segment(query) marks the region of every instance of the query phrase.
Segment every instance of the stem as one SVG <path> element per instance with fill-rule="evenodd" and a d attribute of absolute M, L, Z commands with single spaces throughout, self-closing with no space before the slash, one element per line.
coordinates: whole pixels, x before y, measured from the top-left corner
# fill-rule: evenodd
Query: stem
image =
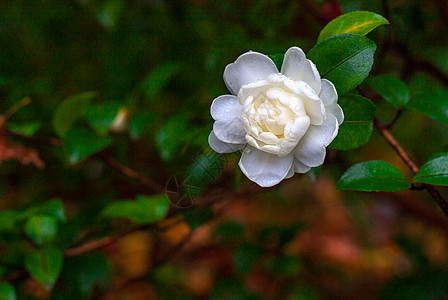
<path fill-rule="evenodd" d="M 414 163 L 406 152 L 395 139 L 386 127 L 378 120 L 374 117 L 374 124 L 378 131 L 395 151 L 405 163 L 414 174 L 418 173 L 419 169 L 415 163 Z M 447 217 L 448 217 L 448 204 L 441 194 L 432 186 L 428 184 L 423 184 L 423 186 L 431 195 Z"/>

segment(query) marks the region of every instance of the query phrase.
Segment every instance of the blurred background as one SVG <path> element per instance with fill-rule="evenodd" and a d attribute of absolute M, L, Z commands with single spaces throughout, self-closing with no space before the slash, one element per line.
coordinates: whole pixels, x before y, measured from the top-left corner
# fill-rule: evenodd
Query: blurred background
<path fill-rule="evenodd" d="M 329 21 L 343 13 L 358 10 L 367 10 L 383 15 L 391 22 L 368 35 L 378 46 L 373 74 L 395 74 L 407 83 L 413 95 L 436 93 L 448 99 L 448 2 L 443 0 L 380 1 L 268 0 L 252 1 L 162 0 L 2 0 L 0 4 L 0 108 L 1 112 L 0 157 L 0 209 L 4 211 L 29 209 L 54 198 L 63 200 L 67 222 L 60 224 L 55 244 L 65 249 L 76 248 L 65 260 L 61 275 L 51 293 L 27 275 L 13 279 L 19 299 L 374 299 L 440 299 L 448 294 L 448 221 L 424 190 L 389 193 L 337 192 L 334 184 L 350 165 L 367 160 L 384 160 L 398 166 L 409 179 L 413 175 L 375 131 L 369 143 L 348 152 L 328 151 L 325 165 L 305 175 L 296 175 L 273 188 L 260 189 L 244 177 L 237 166 L 239 154 L 216 155 L 208 147 L 207 138 L 212 127 L 209 109 L 214 97 L 227 93 L 222 77 L 226 65 L 248 50 L 269 54 L 284 53 L 290 46 L 299 46 L 306 52 L 315 44 L 320 31 Z M 405 111 L 392 132 L 419 166 L 435 153 L 448 151 L 448 127 L 413 111 Z M 168 194 L 172 204 L 167 218 L 155 226 L 136 227 L 129 221 L 112 222 L 98 216 L 105 206 L 120 199 L 131 199 L 143 195 Z M 0 234 L 0 273 L 5 276 L 18 268 L 25 252 L 32 247 L 22 234 Z M 92 101 L 90 106 L 72 105 L 64 117 L 76 116 L 76 129 L 61 135 L 55 113 L 67 97 Z M 377 102 L 377 118 L 387 123 L 396 113 L 387 102 Z M 109 236 L 114 238 L 88 249 L 77 247 Z M 446 188 L 439 188 L 441 194 L 448 195 Z"/>

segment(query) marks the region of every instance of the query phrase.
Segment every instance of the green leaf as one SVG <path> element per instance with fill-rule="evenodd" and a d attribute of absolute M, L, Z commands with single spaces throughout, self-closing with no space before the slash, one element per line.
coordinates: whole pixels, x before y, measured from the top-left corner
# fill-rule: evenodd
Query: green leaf
<path fill-rule="evenodd" d="M 55 218 L 46 216 L 41 216 L 37 215 L 30 218 L 25 225 L 25 231 L 28 236 L 38 244 L 41 245 L 53 241 L 56 236 L 58 229 L 58 224 Z"/>
<path fill-rule="evenodd" d="M 88 122 L 95 130 L 99 135 L 106 135 L 112 124 L 119 112 L 119 110 L 124 106 L 119 102 L 109 102 L 105 103 L 101 103 L 88 106 L 85 110 L 84 116 Z"/>
<path fill-rule="evenodd" d="M 184 114 L 181 114 L 168 119 L 165 123 L 157 132 L 156 137 L 156 145 L 159 152 L 163 160 L 170 160 L 178 156 L 185 146 L 188 140 L 189 133 L 190 133 L 188 121 L 188 116 Z"/>
<path fill-rule="evenodd" d="M 62 101 L 57 108 L 53 116 L 53 128 L 57 135 L 62 138 L 66 137 L 69 130 L 72 126 L 79 118 L 83 116 L 85 110 L 89 105 L 91 100 L 96 96 L 96 92 L 87 92 L 71 96 Z"/>
<path fill-rule="evenodd" d="M 419 74 L 415 76 L 410 84 L 412 94 L 407 106 L 409 108 L 417 111 L 442 123 L 448 125 L 448 92 L 446 88 L 442 86 L 434 79 L 425 75 Z"/>
<path fill-rule="evenodd" d="M 165 87 L 169 82 L 177 73 L 181 71 L 182 67 L 182 64 L 175 62 L 165 62 L 155 68 L 147 77 L 144 81 L 143 86 L 144 92 L 148 100 L 153 100 Z"/>
<path fill-rule="evenodd" d="M 448 186 L 448 153 L 441 153 L 426 162 L 420 169 L 413 179 L 413 182 L 418 183 L 425 183 L 430 184 Z"/>
<path fill-rule="evenodd" d="M 73 127 L 68 133 L 64 146 L 68 159 L 70 163 L 75 164 L 104 149 L 110 145 L 112 141 L 112 137 L 100 137 L 96 135 L 91 131 L 80 127 Z"/>
<path fill-rule="evenodd" d="M 332 149 L 347 150 L 356 148 L 368 142 L 373 130 L 373 118 L 375 114 L 376 107 L 369 99 L 356 95 L 346 95 L 339 98 L 338 103 L 342 108 L 344 113 L 344 122 L 340 125 L 338 135 L 328 147 Z"/>
<path fill-rule="evenodd" d="M 129 134 L 130 134 L 131 139 L 137 139 L 141 137 L 147 132 L 153 131 L 154 129 L 153 125 L 155 117 L 154 113 L 152 113 L 148 111 L 138 111 L 132 118 L 130 122 Z"/>
<path fill-rule="evenodd" d="M 7 282 L 0 282 L 0 299 L 3 300 L 15 300 L 17 299 L 15 290 L 14 286 Z"/>
<path fill-rule="evenodd" d="M 387 101 L 396 108 L 398 109 L 404 106 L 408 103 L 410 96 L 409 90 L 404 82 L 394 76 L 388 75 L 376 75 L 378 76 L 369 77 L 366 81 L 371 87 Z"/>
<path fill-rule="evenodd" d="M 28 272 L 39 282 L 46 288 L 49 290 L 53 287 L 57 279 L 62 268 L 63 262 L 63 254 L 61 250 L 57 248 L 53 247 L 49 247 L 41 249 L 35 250 L 28 253 L 25 258 L 25 267 Z"/>
<path fill-rule="evenodd" d="M 0 233 L 5 232 L 14 232 L 18 231 L 17 224 L 17 222 L 21 220 L 21 216 L 20 212 L 12 210 L 8 210 L 0 213 Z"/>
<path fill-rule="evenodd" d="M 382 191 L 391 192 L 409 189 L 410 187 L 400 170 L 394 166 L 384 161 L 369 161 L 354 165 L 347 170 L 340 179 L 335 187 L 339 190 L 372 191 Z"/>
<path fill-rule="evenodd" d="M 375 13 L 366 11 L 357 11 L 345 14 L 344 14 L 336 18 L 327 24 L 320 33 L 318 38 L 318 42 L 330 37 L 344 33 L 348 33 L 362 35 L 364 36 L 380 25 L 389 24 L 388 20 L 381 16 Z"/>
<path fill-rule="evenodd" d="M 102 217 L 122 219 L 129 219 L 138 224 L 150 224 L 162 220 L 166 215 L 170 206 L 169 199 L 164 195 L 149 196 L 143 195 L 138 195 L 135 201 L 131 201 L 131 200 L 114 202 L 102 210 Z"/>
<path fill-rule="evenodd" d="M 11 130 L 17 133 L 28 136 L 32 136 L 41 126 L 41 122 L 35 121 L 33 122 L 29 122 L 20 124 L 16 124 L 8 122 L 5 124 L 6 128 Z"/>
<path fill-rule="evenodd" d="M 283 62 L 284 58 L 284 54 L 280 53 L 277 54 L 271 55 L 268 56 L 273 60 L 273 61 L 276 65 L 278 69 L 278 70 L 282 70 L 281 69 Z"/>
<path fill-rule="evenodd" d="M 307 56 L 311 61 L 315 63 L 321 77 L 330 80 L 335 86 L 340 96 L 353 89 L 363 81 L 368 75 L 372 67 L 374 58 L 374 54 L 376 47 L 375 43 L 369 39 L 363 36 L 351 34 L 341 34 L 329 38 L 322 41 L 317 44 L 308 52 Z"/>
<path fill-rule="evenodd" d="M 44 203 L 37 208 L 37 213 L 56 218 L 57 219 L 62 222 L 66 222 L 67 221 L 66 216 L 64 210 L 64 205 L 61 199 L 57 198 L 54 198 L 45 203 Z"/>

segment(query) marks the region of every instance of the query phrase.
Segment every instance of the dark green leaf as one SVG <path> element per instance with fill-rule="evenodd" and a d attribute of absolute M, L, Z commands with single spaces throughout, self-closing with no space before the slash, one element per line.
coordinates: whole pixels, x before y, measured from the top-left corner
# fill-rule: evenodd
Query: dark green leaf
<path fill-rule="evenodd" d="M 273 61 L 276 65 L 279 71 L 280 71 L 283 63 L 284 58 L 284 54 L 280 53 L 277 53 L 279 54 L 269 55 L 269 56 Z"/>
<path fill-rule="evenodd" d="M 3 300 L 13 300 L 17 299 L 16 296 L 16 294 L 14 286 L 7 282 L 0 282 L 0 299 Z"/>
<path fill-rule="evenodd" d="M 61 250 L 52 246 L 47 248 L 40 249 L 38 250 L 34 250 L 28 253 L 25 258 L 25 267 L 30 274 L 39 282 L 46 288 L 49 290 L 52 288 L 56 281 L 62 268 L 63 262 L 63 254 Z"/>
<path fill-rule="evenodd" d="M 90 106 L 86 108 L 84 116 L 89 123 L 95 130 L 99 135 L 105 135 L 108 131 L 113 123 L 119 112 L 119 110 L 124 106 L 119 102 L 108 102 L 106 103 L 101 103 Z"/>
<path fill-rule="evenodd" d="M 183 150 L 188 139 L 189 134 L 189 130 L 188 117 L 182 114 L 169 119 L 164 124 L 157 132 L 156 137 L 156 145 L 163 160 L 168 160 L 172 159 L 177 156 L 178 156 L 179 152 Z"/>
<path fill-rule="evenodd" d="M 383 17 L 379 15 L 372 12 L 364 11 L 357 11 L 344 14 L 334 19 L 326 25 L 319 35 L 318 42 L 330 37 L 344 33 L 348 33 L 361 35 L 365 35 L 367 34 L 380 25 L 389 24 L 389 22 Z"/>
<path fill-rule="evenodd" d="M 394 166 L 384 161 L 369 161 L 354 165 L 347 170 L 337 183 L 336 188 L 340 190 L 371 191 L 384 191 L 391 192 L 409 189 L 410 187 L 400 170 Z"/>
<path fill-rule="evenodd" d="M 373 130 L 373 118 L 375 114 L 375 106 L 369 99 L 356 95 L 347 95 L 339 98 L 338 103 L 342 108 L 344 112 L 344 122 L 340 125 L 338 134 L 334 141 L 328 147 L 332 149 L 347 150 L 356 148 L 368 142 Z"/>
<path fill-rule="evenodd" d="M 64 210 L 64 205 L 61 199 L 57 198 L 53 198 L 55 199 L 50 200 L 47 202 L 40 205 L 36 210 L 37 213 L 46 215 L 48 216 L 57 218 L 58 220 L 62 222 L 66 222 L 66 216 Z"/>
<path fill-rule="evenodd" d="M 131 139 L 137 139 L 139 138 L 147 132 L 152 132 L 154 129 L 153 123 L 155 118 L 154 114 L 148 111 L 138 111 L 133 116 L 130 122 L 129 134 L 130 134 Z"/>
<path fill-rule="evenodd" d="M 448 184 L 448 153 L 440 153 L 435 157 L 426 162 L 420 169 L 419 171 L 413 179 L 413 182 L 447 186 Z"/>
<path fill-rule="evenodd" d="M 73 127 L 68 133 L 65 143 L 64 147 L 70 163 L 75 164 L 104 149 L 112 143 L 112 138 L 108 137 L 100 137 L 96 135 L 92 132 L 86 129 L 78 127 Z"/>
<path fill-rule="evenodd" d="M 6 124 L 6 128 L 11 130 L 17 133 L 28 136 L 32 136 L 41 126 L 41 122 L 35 121 L 36 122 L 31 122 L 19 124 L 16 124 L 8 122 Z"/>
<path fill-rule="evenodd" d="M 12 210 L 8 210 L 0 213 L 0 233 L 5 232 L 14 232 L 18 230 L 16 226 L 17 222 L 21 220 L 21 216 L 20 212 Z"/>
<path fill-rule="evenodd" d="M 67 98 L 59 104 L 53 116 L 53 128 L 56 133 L 62 138 L 66 137 L 69 130 L 75 122 L 77 120 L 82 117 L 86 109 L 89 105 L 91 100 L 96 96 L 96 92 L 87 92 L 75 95 L 74 95 Z"/>
<path fill-rule="evenodd" d="M 373 64 L 373 58 L 376 47 L 375 43 L 369 39 L 363 36 L 351 34 L 342 34 L 328 38 L 322 41 L 317 44 L 308 52 L 307 57 L 316 64 L 318 70 L 322 78 L 330 80 L 335 86 L 340 96 L 353 89 L 363 81 L 368 75 Z"/>
<path fill-rule="evenodd" d="M 41 216 L 37 215 L 30 218 L 27 222 L 25 226 L 25 231 L 27 235 L 39 245 L 53 241 L 57 233 L 58 229 L 58 224 L 55 218 L 46 216 Z"/>
<path fill-rule="evenodd" d="M 154 99 L 164 88 L 175 75 L 182 69 L 182 65 L 180 63 L 172 62 L 165 62 L 154 69 L 148 76 L 144 81 L 143 86 L 146 97 L 150 100 Z"/>
<path fill-rule="evenodd" d="M 149 196 L 139 195 L 135 201 L 128 200 L 126 201 L 118 201 L 107 206 L 102 212 L 102 216 L 109 218 L 125 219 L 129 219 L 138 224 L 150 224 L 162 220 L 168 212 L 170 204 L 168 198 L 164 195 Z"/>
<path fill-rule="evenodd" d="M 447 89 L 439 84 L 436 80 L 421 74 L 415 76 L 410 84 L 412 94 L 407 106 L 409 108 L 415 110 L 440 122 L 448 125 L 448 93 Z"/>
<path fill-rule="evenodd" d="M 388 75 L 376 75 L 378 76 L 369 77 L 366 81 L 371 87 L 387 101 L 396 108 L 400 108 L 404 106 L 408 103 L 410 95 L 409 90 L 404 82 L 394 76 Z"/>

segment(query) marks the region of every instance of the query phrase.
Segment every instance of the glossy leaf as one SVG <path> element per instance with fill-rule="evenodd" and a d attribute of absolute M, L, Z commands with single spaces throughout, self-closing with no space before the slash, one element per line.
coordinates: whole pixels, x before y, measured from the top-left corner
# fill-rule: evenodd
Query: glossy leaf
<path fill-rule="evenodd" d="M 154 122 L 155 117 L 154 114 L 148 111 L 137 111 L 133 116 L 130 122 L 129 134 L 130 134 L 131 139 L 137 139 L 143 136 L 145 133 L 150 132 L 154 129 L 152 125 Z"/>
<path fill-rule="evenodd" d="M 47 289 L 50 290 L 56 282 L 63 265 L 63 254 L 61 250 L 57 248 L 53 247 L 50 247 L 36 250 L 34 250 L 28 253 L 25 258 L 25 267 L 30 274 Z"/>
<path fill-rule="evenodd" d="M 326 25 L 319 35 L 318 42 L 330 37 L 344 33 L 349 33 L 361 35 L 365 35 L 367 34 L 380 25 L 389 24 L 388 20 L 381 16 L 375 13 L 366 11 L 357 11 L 344 14 L 334 19 Z"/>
<path fill-rule="evenodd" d="M 103 135 L 107 134 L 108 131 L 112 125 L 119 111 L 123 106 L 120 102 L 108 102 L 106 103 L 101 103 L 90 106 L 86 108 L 84 116 L 88 122 L 95 130 L 98 134 Z"/>
<path fill-rule="evenodd" d="M 408 103 L 410 96 L 409 90 L 404 82 L 394 76 L 388 75 L 376 75 L 378 76 L 369 77 L 366 81 L 371 87 L 387 101 L 396 108 L 400 108 L 404 106 Z"/>
<path fill-rule="evenodd" d="M 437 80 L 421 74 L 415 76 L 410 84 L 412 94 L 407 106 L 409 108 L 417 111 L 442 123 L 448 125 L 448 90 L 437 82 Z"/>
<path fill-rule="evenodd" d="M 373 119 L 376 109 L 373 103 L 369 99 L 356 95 L 347 95 L 339 98 L 338 103 L 342 108 L 344 112 L 344 122 L 340 125 L 338 135 L 328 147 L 332 149 L 347 150 L 356 148 L 368 142 L 373 130 Z"/>
<path fill-rule="evenodd" d="M 39 216 L 34 216 L 29 219 L 25 225 L 25 231 L 28 236 L 35 242 L 40 245 L 53 241 L 56 236 L 58 229 L 58 224 L 55 218 L 50 217 L 46 216 L 41 216 L 37 215 Z"/>
<path fill-rule="evenodd" d="M 6 128 L 9 129 L 14 132 L 24 135 L 28 136 L 32 136 L 41 126 L 41 122 L 35 121 L 34 122 L 30 122 L 18 124 L 7 122 L 6 124 Z"/>
<path fill-rule="evenodd" d="M 83 116 L 85 110 L 89 105 L 91 100 L 96 96 L 96 92 L 87 92 L 75 95 L 74 95 L 67 98 L 59 104 L 53 116 L 53 128 L 57 135 L 62 138 L 66 137 L 68 132 L 72 126 L 79 118 Z"/>
<path fill-rule="evenodd" d="M 156 67 L 147 77 L 144 81 L 143 86 L 144 91 L 147 99 L 151 100 L 155 98 L 165 87 L 174 76 L 181 70 L 182 66 L 180 63 L 172 62 L 166 62 Z"/>
<path fill-rule="evenodd" d="M 138 195 L 135 201 L 130 200 L 114 202 L 106 207 L 102 212 L 102 216 L 109 218 L 124 219 L 129 219 L 138 224 L 150 224 L 159 221 L 165 217 L 168 211 L 170 205 L 169 200 L 165 195 L 148 196 L 144 195 Z"/>
<path fill-rule="evenodd" d="M 376 47 L 375 43 L 369 39 L 363 36 L 351 34 L 342 34 L 328 38 L 316 44 L 308 53 L 306 57 L 316 64 L 318 70 L 322 78 L 330 80 L 335 86 L 340 96 L 353 89 L 363 81 L 368 75 L 372 67 L 374 54 Z"/>
<path fill-rule="evenodd" d="M 65 143 L 64 147 L 70 163 L 75 164 L 104 149 L 111 144 L 113 138 L 107 137 L 99 137 L 89 130 L 79 127 L 75 127 L 70 130 Z"/>
<path fill-rule="evenodd" d="M 400 170 L 394 166 L 384 161 L 369 161 L 354 165 L 346 171 L 337 183 L 336 188 L 340 190 L 371 191 L 384 191 L 391 192 L 409 189 L 410 187 Z"/>
<path fill-rule="evenodd" d="M 413 182 L 420 183 L 425 183 L 429 184 L 438 185 L 448 186 L 448 153 L 441 153 L 436 156 L 428 161 L 421 167 L 419 171 L 413 179 Z"/>
<path fill-rule="evenodd" d="M 0 282 L 0 299 L 3 300 L 15 300 L 17 299 L 16 292 L 14 286 L 7 282 Z"/>

